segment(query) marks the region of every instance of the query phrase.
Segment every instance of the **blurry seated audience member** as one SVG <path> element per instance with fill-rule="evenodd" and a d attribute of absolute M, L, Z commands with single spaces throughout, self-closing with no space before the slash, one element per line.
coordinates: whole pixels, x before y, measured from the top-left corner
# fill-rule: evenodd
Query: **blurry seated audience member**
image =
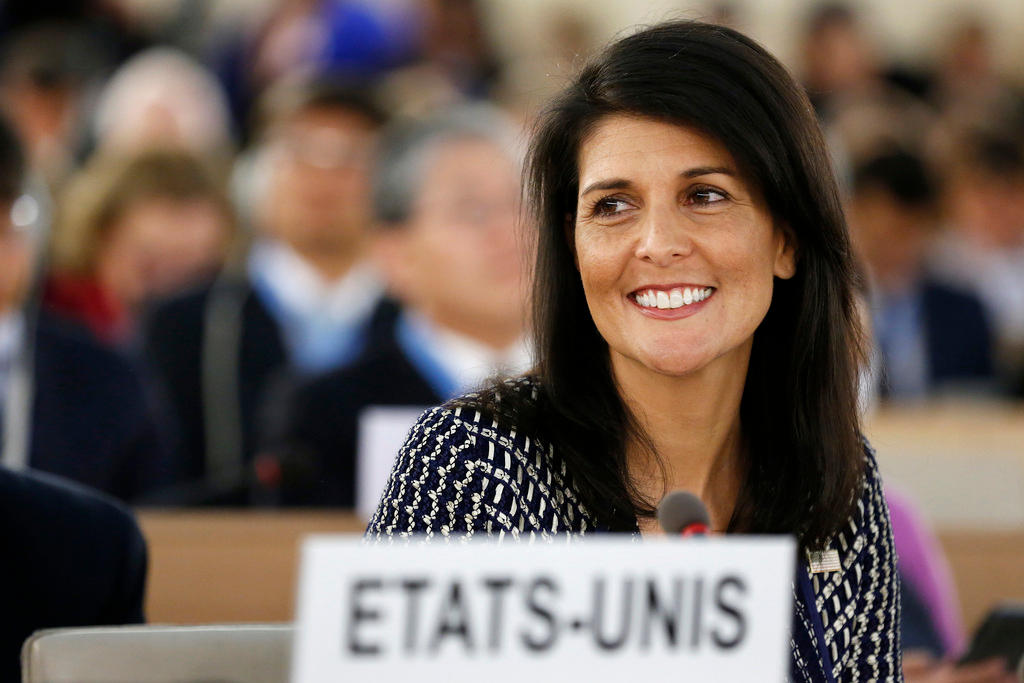
<path fill-rule="evenodd" d="M 134 155 L 99 157 L 74 177 L 60 201 L 57 226 L 53 239 L 53 275 L 47 283 L 45 303 L 50 310 L 85 324 L 103 341 L 124 344 L 134 339 L 137 317 L 147 303 L 182 292 L 212 278 L 225 259 L 234 230 L 232 210 L 222 187 L 211 170 L 188 152 L 153 150 Z"/>
<path fill-rule="evenodd" d="M 14 472 L 0 466 L 0 583 L 3 587 L 3 617 L 0 621 L 0 681 L 19 681 L 21 644 L 35 631 L 46 628 L 132 624 L 144 621 L 143 609 L 147 564 L 146 543 L 131 513 L 112 500 L 64 480 L 39 473 Z"/>
<path fill-rule="evenodd" d="M 959 601 L 951 569 L 938 539 L 913 499 L 892 482 L 885 484 L 885 497 L 891 520 L 894 546 L 898 560 L 898 574 L 901 596 L 900 640 L 903 651 L 903 670 L 906 683 L 1011 683 L 1003 662 L 995 660 L 957 666 L 955 662 L 963 653 L 966 642 Z M 873 351 L 867 367 L 863 369 L 860 390 L 860 407 L 862 419 L 870 416 L 877 407 L 879 387 L 873 376 L 878 351 Z M 868 315 L 866 282 L 861 278 L 858 303 L 866 339 L 873 339 L 872 322 Z M 883 450 L 879 457 L 887 457 Z"/>
<path fill-rule="evenodd" d="M 420 53 L 416 62 L 416 69 L 422 74 L 434 73 L 460 92 L 468 96 L 482 98 L 490 96 L 500 81 L 503 66 L 496 51 L 485 21 L 486 7 L 477 0 L 460 0 L 441 2 L 435 1 L 421 3 L 420 34 Z"/>
<path fill-rule="evenodd" d="M 835 100 L 862 93 L 878 86 L 880 69 L 875 49 L 856 12 L 852 7 L 840 2 L 826 2 L 815 6 L 805 20 L 802 43 L 803 80 L 810 99 L 820 117 L 826 119 Z"/>
<path fill-rule="evenodd" d="M 955 147 L 947 178 L 947 227 L 934 252 L 932 262 L 935 272 L 948 281 L 976 292 L 986 306 L 993 323 L 1001 372 L 1008 377 L 1019 377 L 1015 393 L 1024 398 L 1024 143 L 1006 132 L 966 132 Z"/>
<path fill-rule="evenodd" d="M 831 152 L 840 171 L 843 188 L 848 189 L 850 168 L 890 146 L 918 149 L 923 147 L 927 135 L 934 127 L 935 112 L 922 97 L 927 88 L 927 79 L 920 79 L 903 70 L 884 63 L 869 25 L 870 18 L 855 3 L 826 2 L 813 4 L 805 25 L 802 49 L 804 79 L 809 96 L 825 128 Z"/>
<path fill-rule="evenodd" d="M 522 372 L 530 365 L 524 338 L 524 249 L 516 230 L 519 168 L 509 124 L 491 109 L 472 107 L 438 113 L 435 118 L 396 125 L 386 136 L 375 179 L 374 204 L 376 219 L 374 250 L 394 294 L 404 306 L 391 336 L 363 353 L 350 367 L 327 374 L 302 388 L 292 404 L 283 439 L 268 449 L 270 456 L 300 458 L 307 464 L 307 481 L 281 486 L 282 503 L 291 504 L 326 504 L 349 507 L 356 501 L 357 447 L 363 410 L 375 406 L 431 406 L 472 389 L 497 371 Z M 398 444 L 412 423 L 402 426 Z"/>
<path fill-rule="evenodd" d="M 808 94 L 821 120 L 842 137 L 850 156 L 859 160 L 864 135 L 870 132 L 876 141 L 879 137 L 902 140 L 908 135 L 915 138 L 925 131 L 919 126 L 916 130 L 912 127 L 931 115 L 931 108 L 924 106 L 924 98 L 931 89 L 931 76 L 900 64 L 885 61 L 877 43 L 877 33 L 870 24 L 871 16 L 862 10 L 861 3 L 825 1 L 813 4 L 805 22 L 801 48 L 803 75 Z M 879 121 L 869 132 L 860 129 L 862 123 Z"/>
<path fill-rule="evenodd" d="M 964 632 L 957 595 L 950 568 L 937 538 L 910 497 L 889 483 L 886 487 L 886 498 L 892 519 L 894 541 L 899 562 L 903 607 L 901 641 L 905 652 L 922 652 L 933 658 L 956 657 L 962 654 L 965 643 Z"/>
<path fill-rule="evenodd" d="M 155 146 L 183 149 L 201 157 L 217 159 L 228 154 L 232 146 L 232 123 L 227 98 L 215 76 L 183 52 L 169 47 L 154 47 L 136 55 L 126 62 L 111 76 L 96 101 L 93 126 L 96 148 L 102 153 L 130 154 Z"/>
<path fill-rule="evenodd" d="M 0 405 L 3 464 L 16 469 L 27 467 L 65 476 L 129 501 L 166 482 L 170 474 L 140 378 L 126 359 L 96 342 L 88 333 L 40 312 L 32 294 L 32 255 L 42 238 L 33 199 L 23 193 L 24 160 L 12 131 L 0 120 Z"/>
<path fill-rule="evenodd" d="M 966 644 L 958 599 L 950 568 L 936 536 L 922 517 L 916 505 L 896 487 L 886 484 L 886 497 L 892 521 L 893 538 L 898 560 L 902 607 L 901 642 L 903 649 L 903 670 L 906 683 L 1015 683 L 1016 679 L 1006 662 L 996 658 L 959 666 L 955 662 L 963 653 Z"/>
<path fill-rule="evenodd" d="M 234 115 L 240 123 L 246 120 L 260 94 L 281 81 L 297 74 L 333 74 L 353 83 L 377 82 L 388 70 L 403 62 L 422 40 L 419 33 L 426 21 L 419 10 L 424 3 L 392 2 L 355 2 L 339 0 L 300 0 L 269 3 L 255 24 L 247 25 L 216 47 L 213 60 L 230 98 Z"/>
<path fill-rule="evenodd" d="M 922 160 L 908 152 L 890 151 L 865 161 L 854 171 L 854 189 L 848 212 L 854 244 L 869 267 L 874 284 L 871 308 L 875 335 L 881 354 L 881 396 L 896 399 L 919 399 L 939 392 L 961 389 L 990 390 L 992 381 L 992 340 L 982 303 L 970 293 L 938 282 L 925 267 L 925 255 L 937 221 L 937 189 Z"/>
<path fill-rule="evenodd" d="M 938 65 L 937 80 L 933 100 L 939 108 L 952 113 L 960 109 L 984 107 L 999 99 L 1007 89 L 994 65 L 992 36 L 981 16 L 966 8 L 950 26 L 944 41 L 945 47 L 940 51 L 941 59 Z"/>
<path fill-rule="evenodd" d="M 0 40 L 0 108 L 22 140 L 29 165 L 51 184 L 59 183 L 73 167 L 83 111 L 89 99 L 88 84 L 108 67 L 105 45 L 100 44 L 96 36 L 68 22 L 45 21 L 24 26 L 10 33 L 4 34 Z M 5 10 L 10 3 L 0 3 L 0 13 Z"/>
<path fill-rule="evenodd" d="M 277 387 L 293 375 L 308 375 L 348 364 L 365 348 L 373 348 L 375 336 L 394 319 L 393 307 L 382 303 L 384 285 L 375 268 L 366 261 L 367 226 L 370 221 L 370 178 L 378 128 L 384 117 L 366 93 L 324 80 L 287 83 L 270 94 L 250 189 L 255 236 L 251 250 L 227 268 L 211 286 L 170 301 L 154 310 L 148 321 L 144 342 L 148 358 L 170 402 L 182 439 L 181 459 L 193 488 L 180 503 L 242 503 L 248 500 L 249 469 L 264 413 Z"/>

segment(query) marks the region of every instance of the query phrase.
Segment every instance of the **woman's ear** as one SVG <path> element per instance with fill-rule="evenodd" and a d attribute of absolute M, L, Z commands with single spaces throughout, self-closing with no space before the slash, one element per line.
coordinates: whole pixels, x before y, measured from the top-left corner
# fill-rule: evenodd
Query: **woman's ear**
<path fill-rule="evenodd" d="M 773 274 L 780 279 L 790 279 L 795 275 L 798 256 L 798 250 L 795 235 L 788 225 L 776 227 L 776 252 L 773 267 Z"/>

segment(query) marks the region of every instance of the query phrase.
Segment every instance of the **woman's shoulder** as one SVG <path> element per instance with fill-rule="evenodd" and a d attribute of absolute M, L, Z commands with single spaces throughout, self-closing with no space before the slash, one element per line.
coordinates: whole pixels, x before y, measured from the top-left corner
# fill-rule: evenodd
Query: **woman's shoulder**
<path fill-rule="evenodd" d="M 863 449 L 862 474 L 859 485 L 855 493 L 856 501 L 846 522 L 823 547 L 827 549 L 837 550 L 844 568 L 854 566 L 864 553 L 874 554 L 882 551 L 891 552 L 892 541 L 891 534 L 891 523 L 875 452 L 866 439 L 862 439 Z"/>
<path fill-rule="evenodd" d="M 454 398 L 423 413 L 410 433 L 407 445 L 421 444 L 424 440 L 415 436 L 427 436 L 434 452 L 438 444 L 457 445 L 468 456 L 490 455 L 495 445 L 509 452 L 510 456 L 529 456 L 542 467 L 547 461 L 537 456 L 547 449 L 547 442 L 529 424 L 531 420 L 521 420 L 525 408 L 536 406 L 541 391 L 539 382 L 530 376 L 519 376 L 501 380 L 483 389 Z"/>
<path fill-rule="evenodd" d="M 856 527 L 869 539 L 878 539 L 887 536 L 891 539 L 891 523 L 881 475 L 879 471 L 875 450 L 866 439 L 862 437 L 863 453 L 863 473 L 859 490 L 857 504 L 850 518 L 851 530 Z"/>
<path fill-rule="evenodd" d="M 589 520 L 550 441 L 510 420 L 515 411 L 500 411 L 502 401 L 527 404 L 538 399 L 539 387 L 535 379 L 521 377 L 503 381 L 500 386 L 457 398 L 423 413 L 409 434 L 400 451 L 379 507 L 367 530 L 370 536 L 389 536 L 422 533 L 429 535 L 471 535 L 477 532 L 514 535 L 534 533 L 543 534 L 588 530 Z"/>
<path fill-rule="evenodd" d="M 886 672 L 898 671 L 898 613 L 899 607 L 897 567 L 889 514 L 875 453 L 867 441 L 863 440 L 863 472 L 855 506 L 846 524 L 817 552 L 808 553 L 807 563 L 818 609 L 821 613 L 826 644 L 830 646 L 834 670 L 838 672 L 855 670 L 875 672 L 874 680 L 887 680 Z"/>

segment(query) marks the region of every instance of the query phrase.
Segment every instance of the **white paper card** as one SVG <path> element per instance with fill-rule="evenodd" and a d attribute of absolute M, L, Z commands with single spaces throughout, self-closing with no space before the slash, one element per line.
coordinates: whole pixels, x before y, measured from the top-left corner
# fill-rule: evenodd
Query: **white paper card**
<path fill-rule="evenodd" d="M 359 537 L 310 537 L 303 546 L 292 683 L 322 683 L 339 681 L 536 683 L 565 680 L 617 683 L 630 680 L 743 681 L 783 681 L 788 671 L 795 542 L 787 537 L 634 540 L 630 537 L 605 535 L 570 543 L 482 542 L 366 544 Z"/>
<path fill-rule="evenodd" d="M 362 411 L 359 415 L 356 475 L 357 479 L 356 494 L 356 512 L 363 520 L 369 520 L 375 512 L 399 451 L 420 415 L 426 410 L 427 406 L 370 406 Z"/>

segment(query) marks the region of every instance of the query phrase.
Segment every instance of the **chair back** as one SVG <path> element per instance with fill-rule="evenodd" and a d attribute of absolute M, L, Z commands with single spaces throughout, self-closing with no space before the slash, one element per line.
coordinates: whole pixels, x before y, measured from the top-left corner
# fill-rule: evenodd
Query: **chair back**
<path fill-rule="evenodd" d="M 25 643 L 22 650 L 22 683 L 288 683 L 293 626 L 289 624 L 247 624 L 187 626 L 145 625 L 110 627 L 61 628 L 36 632 Z"/>

